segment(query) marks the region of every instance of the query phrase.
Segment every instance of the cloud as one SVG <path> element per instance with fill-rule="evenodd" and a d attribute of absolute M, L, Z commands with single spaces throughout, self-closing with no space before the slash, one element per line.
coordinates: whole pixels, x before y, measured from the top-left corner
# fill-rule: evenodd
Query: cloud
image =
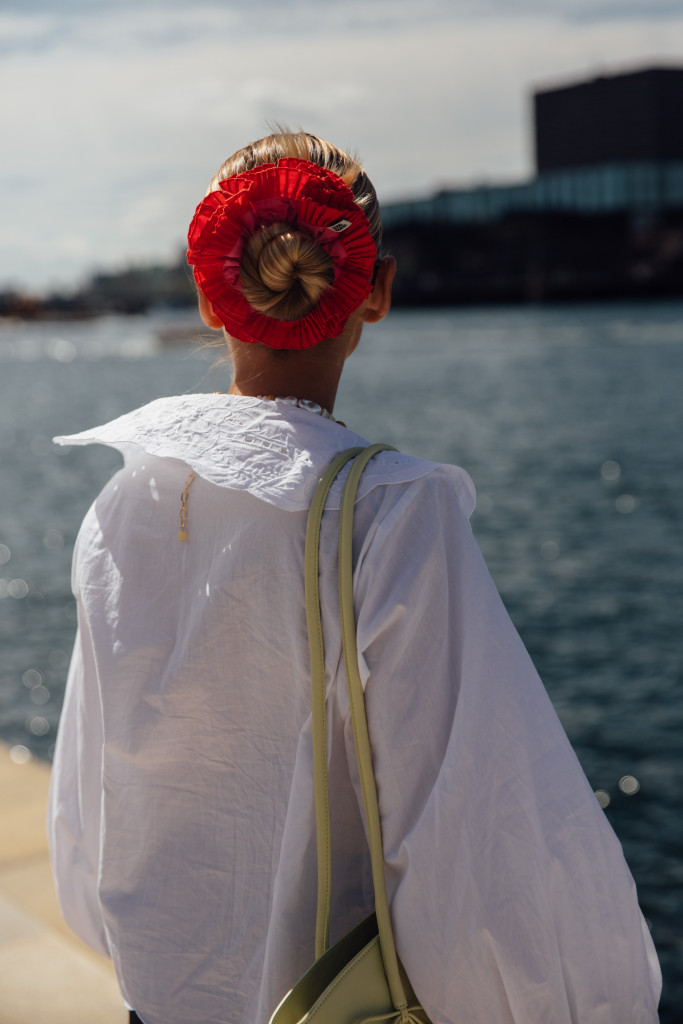
<path fill-rule="evenodd" d="M 238 38 L 262 35 L 305 38 L 324 30 L 327 34 L 386 33 L 433 25 L 455 25 L 469 22 L 549 17 L 570 23 L 595 23 L 615 21 L 678 19 L 681 13 L 679 0 L 423 0 L 417 5 L 414 0 L 327 0 L 252 0 L 248 5 L 239 0 L 200 0 L 191 6 L 184 0 L 63 0 L 56 12 L 54 0 L 5 0 L 0 15 L 0 46 L 5 53 L 12 49 L 43 49 L 58 46 L 68 39 L 72 45 L 90 46 L 94 40 L 156 48 L 181 45 L 227 31 Z"/>

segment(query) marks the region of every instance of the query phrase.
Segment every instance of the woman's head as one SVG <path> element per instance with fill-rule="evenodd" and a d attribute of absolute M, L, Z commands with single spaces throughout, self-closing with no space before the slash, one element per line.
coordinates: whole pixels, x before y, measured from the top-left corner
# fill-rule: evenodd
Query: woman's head
<path fill-rule="evenodd" d="M 304 349 L 341 333 L 350 315 L 370 296 L 379 260 L 382 226 L 375 189 L 359 162 L 331 144 L 309 133 L 281 131 L 243 148 L 228 159 L 215 175 L 190 227 L 188 261 L 194 266 L 195 280 L 219 320 L 231 336 L 242 341 L 262 343 L 274 349 Z"/>
<path fill-rule="evenodd" d="M 289 158 L 309 161 L 336 174 L 351 191 L 355 202 L 364 213 L 368 221 L 370 232 L 379 256 L 382 239 L 382 226 L 380 208 L 375 188 L 359 161 L 320 137 L 303 131 L 292 132 L 283 130 L 250 144 L 239 150 L 225 161 L 211 181 L 208 191 L 214 191 L 219 188 L 220 181 L 266 163 L 277 163 L 280 159 Z"/>

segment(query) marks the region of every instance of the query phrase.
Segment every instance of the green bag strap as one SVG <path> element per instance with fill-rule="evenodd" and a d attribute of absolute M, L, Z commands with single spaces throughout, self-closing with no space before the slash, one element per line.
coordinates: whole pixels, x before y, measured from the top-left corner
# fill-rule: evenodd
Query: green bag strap
<path fill-rule="evenodd" d="M 399 969 L 388 904 L 384 868 L 384 860 L 377 792 L 365 710 L 364 693 L 359 671 L 353 589 L 352 545 L 353 537 L 353 518 L 356 494 L 363 470 L 372 457 L 389 446 L 377 444 L 368 447 L 356 460 L 349 473 L 343 494 L 340 523 L 339 579 L 342 637 L 348 688 L 357 757 L 367 824 L 375 901 L 375 909 L 384 966 L 394 1006 L 404 1018 L 407 1006 L 407 1000 Z"/>
<path fill-rule="evenodd" d="M 407 1001 L 400 973 L 391 923 L 386 889 L 379 809 L 358 659 L 353 592 L 352 548 L 355 499 L 361 476 L 368 462 L 380 451 L 396 449 L 384 444 L 374 444 L 364 449 L 354 448 L 340 454 L 330 465 L 319 482 L 311 505 L 307 527 L 305 562 L 306 604 L 312 672 L 314 776 L 318 857 L 318 909 L 316 927 L 316 959 L 323 954 L 329 945 L 330 892 L 331 863 L 326 736 L 324 657 L 318 585 L 319 545 L 320 524 L 327 494 L 333 481 L 346 463 L 356 457 L 344 487 L 340 518 L 339 549 L 339 583 L 342 638 L 355 746 L 366 817 L 379 936 L 386 975 L 395 1009 L 406 1012 Z"/>
<path fill-rule="evenodd" d="M 306 614 L 309 643 L 312 695 L 313 766 L 316 821 L 318 883 L 315 952 L 317 960 L 329 946 L 329 937 L 331 861 L 328 776 L 327 768 L 325 664 L 319 596 L 319 539 L 322 516 L 328 492 L 335 478 L 346 463 L 364 450 L 360 446 L 342 452 L 332 461 L 318 482 L 310 505 L 306 528 L 304 573 Z"/>

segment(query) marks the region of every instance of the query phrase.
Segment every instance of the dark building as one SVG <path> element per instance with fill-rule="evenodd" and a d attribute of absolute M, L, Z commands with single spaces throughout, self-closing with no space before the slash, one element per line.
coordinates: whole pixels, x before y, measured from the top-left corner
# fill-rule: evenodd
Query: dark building
<path fill-rule="evenodd" d="M 536 177 L 525 182 L 469 188 L 448 189 L 426 199 L 392 204 L 384 210 L 388 228 L 399 222 L 423 223 L 432 220 L 466 223 L 496 221 L 512 212 L 550 213 L 608 214 L 622 211 L 638 215 L 662 210 L 683 208 L 683 68 L 656 68 L 597 79 L 561 88 L 540 91 L 534 94 Z"/>
<path fill-rule="evenodd" d="M 537 92 L 534 97 L 535 150 L 537 173 L 570 168 L 630 162 L 661 162 L 683 160 L 683 68 L 652 68 L 593 80 L 564 87 Z"/>
<path fill-rule="evenodd" d="M 383 209 L 386 246 L 398 259 L 395 293 L 398 304 L 420 304 L 574 299 L 683 294 L 683 68 L 653 68 L 537 92 L 534 99 L 537 176 L 521 183 L 444 190 L 428 198 L 390 204 Z"/>

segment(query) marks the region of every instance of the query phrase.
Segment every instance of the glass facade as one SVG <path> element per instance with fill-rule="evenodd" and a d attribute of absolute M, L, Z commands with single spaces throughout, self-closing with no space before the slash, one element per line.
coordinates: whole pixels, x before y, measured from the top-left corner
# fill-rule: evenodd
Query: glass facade
<path fill-rule="evenodd" d="M 512 212 L 542 213 L 561 212 L 592 214 L 623 212 L 648 212 L 678 207 L 683 209 L 683 162 L 673 161 L 664 163 L 650 162 L 616 163 L 544 172 L 530 182 L 506 186 L 485 186 L 441 192 L 427 199 L 389 204 L 383 207 L 383 221 L 386 228 L 423 222 L 483 222 L 497 220 Z"/>

